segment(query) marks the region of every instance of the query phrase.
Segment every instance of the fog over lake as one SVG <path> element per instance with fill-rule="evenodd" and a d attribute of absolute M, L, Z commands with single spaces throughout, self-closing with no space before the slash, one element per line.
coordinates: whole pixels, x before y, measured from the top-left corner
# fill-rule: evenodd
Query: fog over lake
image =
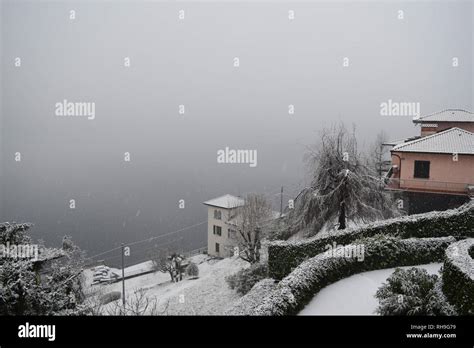
<path fill-rule="evenodd" d="M 31 234 L 51 245 L 59 245 L 65 233 L 91 255 L 131 242 L 171 232 L 207 220 L 207 209 L 201 202 L 225 194 L 244 195 L 249 192 L 264 192 L 279 210 L 279 187 L 285 186 L 285 202 L 304 184 L 306 171 L 303 160 L 307 146 L 317 142 L 319 131 L 340 120 L 350 127 L 355 123 L 361 148 L 367 148 L 383 128 L 392 140 L 418 134 L 410 116 L 380 116 L 380 104 L 388 101 L 420 103 L 421 115 L 449 108 L 473 109 L 473 1 L 435 2 L 290 2 L 186 1 L 182 2 L 126 1 L 2 1 L 1 28 L 1 66 L 0 221 L 34 222 Z M 179 247 L 188 250 L 206 245 L 206 223 L 189 230 L 132 248 L 132 261 L 139 262 L 153 245 L 181 238 Z M 95 118 L 56 116 L 56 104 L 65 101 L 95 103 Z M 217 151 L 229 149 L 257 150 L 258 165 L 217 163 Z M 103 256 L 111 263 L 118 261 L 117 252 Z M 295 18 L 289 21 L 288 10 L 294 10 Z M 178 201 L 185 200 L 185 209 L 179 209 Z M 70 209 L 70 199 L 75 199 L 76 209 Z M 70 10 L 75 10 L 76 19 L 70 19 Z M 458 58 L 459 66 L 453 67 L 453 57 Z M 130 153 L 130 162 L 123 160 L 126 152 Z M 16 152 L 21 153 L 21 161 L 15 161 Z M 179 19 L 179 10 L 184 10 L 184 19 Z M 289 114 L 289 105 L 294 105 L 294 114 Z M 404 18 L 399 20 L 399 10 L 403 10 Z M 127 56 L 131 66 L 123 66 Z M 22 66 L 14 65 L 19 56 Z M 346 56 L 349 66 L 342 66 Z M 234 67 L 236 57 L 241 65 Z"/>

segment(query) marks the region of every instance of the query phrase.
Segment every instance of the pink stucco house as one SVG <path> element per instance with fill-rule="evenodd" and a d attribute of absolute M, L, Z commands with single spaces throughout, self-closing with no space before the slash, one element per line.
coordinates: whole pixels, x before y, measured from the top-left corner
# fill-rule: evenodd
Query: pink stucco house
<path fill-rule="evenodd" d="M 437 133 L 447 129 L 457 127 L 468 131 L 474 134 L 474 113 L 460 109 L 448 109 L 425 116 L 419 117 L 415 117 L 413 120 L 414 123 L 420 125 L 421 129 L 421 136 L 425 136 Z"/>
<path fill-rule="evenodd" d="M 450 109 L 430 115 L 414 119 L 414 123 L 421 124 L 421 136 L 397 144 L 391 149 L 392 167 L 388 174 L 387 186 L 388 190 L 439 194 L 443 195 L 474 196 L 474 113 L 457 109 Z M 425 195 L 425 199 L 431 199 Z"/>

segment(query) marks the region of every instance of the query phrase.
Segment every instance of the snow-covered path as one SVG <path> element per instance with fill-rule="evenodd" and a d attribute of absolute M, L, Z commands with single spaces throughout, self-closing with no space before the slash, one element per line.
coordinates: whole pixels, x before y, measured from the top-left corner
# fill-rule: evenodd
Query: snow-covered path
<path fill-rule="evenodd" d="M 374 296 L 377 290 L 393 272 L 396 268 L 390 268 L 357 274 L 339 281 L 326 287 L 319 292 L 298 315 L 373 315 L 378 303 Z M 436 274 L 439 270 L 442 264 L 440 263 L 434 263 L 425 265 L 415 266 L 426 269 L 430 274 Z M 399 267 L 405 270 L 414 266 L 408 267 Z"/>

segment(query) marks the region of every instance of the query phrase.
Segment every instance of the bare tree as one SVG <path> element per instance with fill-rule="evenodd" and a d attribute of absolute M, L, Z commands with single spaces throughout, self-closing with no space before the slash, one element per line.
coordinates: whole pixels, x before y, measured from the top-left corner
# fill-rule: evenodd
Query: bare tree
<path fill-rule="evenodd" d="M 388 141 L 388 137 L 385 131 L 381 130 L 376 136 L 375 142 L 373 143 L 369 157 L 368 162 L 374 171 L 380 177 L 382 177 L 384 172 L 386 168 L 386 156 L 388 151 L 384 144 Z"/>
<path fill-rule="evenodd" d="M 233 225 L 237 232 L 236 238 L 239 250 L 239 254 L 240 258 L 252 264 L 260 261 L 261 240 L 264 233 L 264 226 L 268 223 L 272 216 L 272 212 L 270 204 L 268 203 L 263 195 L 251 194 L 246 197 L 244 205 L 238 208 L 236 221 Z"/>
<path fill-rule="evenodd" d="M 151 257 L 154 269 L 161 272 L 165 273 L 169 273 L 172 282 L 176 281 L 175 280 L 174 266 L 169 256 L 170 255 L 169 251 L 162 249 L 158 249 L 154 251 L 153 252 L 151 256 Z"/>
<path fill-rule="evenodd" d="M 184 260 L 185 259 L 183 255 L 177 253 L 173 253 L 170 257 L 176 282 L 181 281 L 183 278 L 183 268 L 182 264 Z"/>
<path fill-rule="evenodd" d="M 324 130 L 321 134 L 321 140 L 315 149 L 309 149 L 308 161 L 311 169 L 311 186 L 305 189 L 298 195 L 294 211 L 290 213 L 289 220 L 290 226 L 299 229 L 310 226 L 313 232 L 319 231 L 326 222 L 338 219 L 338 229 L 345 229 L 347 220 L 366 222 L 389 217 L 395 215 L 393 199 L 384 189 L 384 183 L 370 168 L 363 156 L 359 153 L 355 131 L 348 132 L 342 124 Z"/>
<path fill-rule="evenodd" d="M 146 295 L 146 290 L 142 289 L 137 289 L 139 290 L 134 291 L 132 295 L 126 298 L 125 305 L 124 307 L 121 301 L 115 301 L 102 311 L 102 314 L 113 315 L 127 315 L 131 316 L 156 315 L 162 315 L 167 314 L 168 309 L 169 305 L 169 299 L 165 305 L 164 310 L 158 310 L 158 302 L 155 296 L 150 297 Z"/>
<path fill-rule="evenodd" d="M 169 252 L 168 250 L 156 249 L 151 255 L 153 266 L 155 270 L 165 273 L 169 273 L 172 282 L 177 282 L 183 279 L 182 275 L 183 273 L 182 264 L 184 258 L 183 256 L 174 252 Z"/>

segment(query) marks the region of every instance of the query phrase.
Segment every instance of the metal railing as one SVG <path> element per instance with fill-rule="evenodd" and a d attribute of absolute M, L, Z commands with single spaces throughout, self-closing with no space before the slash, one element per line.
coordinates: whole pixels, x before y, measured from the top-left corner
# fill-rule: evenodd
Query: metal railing
<path fill-rule="evenodd" d="M 464 183 L 452 182 L 438 181 L 426 179 L 407 179 L 389 178 L 387 181 L 387 189 L 404 190 L 413 190 L 417 191 L 456 193 L 469 194 L 469 188 L 474 186 L 474 183 Z"/>

